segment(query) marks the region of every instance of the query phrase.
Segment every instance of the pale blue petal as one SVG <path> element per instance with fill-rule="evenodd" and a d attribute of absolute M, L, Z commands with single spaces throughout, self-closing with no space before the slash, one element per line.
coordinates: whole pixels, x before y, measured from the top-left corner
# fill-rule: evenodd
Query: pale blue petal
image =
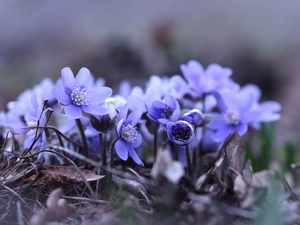
<path fill-rule="evenodd" d="M 246 124 L 240 124 L 236 127 L 236 131 L 240 134 L 238 135 L 242 136 L 246 133 L 248 129 L 248 125 Z"/>
<path fill-rule="evenodd" d="M 131 104 L 133 109 L 139 110 L 143 112 L 143 113 L 147 111 L 146 105 L 145 104 L 141 99 L 136 96 L 130 95 L 127 99 L 130 104 Z"/>
<path fill-rule="evenodd" d="M 68 105 L 72 103 L 72 101 L 70 95 L 68 95 L 62 87 L 58 86 L 54 86 L 52 89 L 52 93 L 58 101 L 59 102 L 65 105 Z"/>
<path fill-rule="evenodd" d="M 211 136 L 213 140 L 218 142 L 223 141 L 231 134 L 235 131 L 235 127 L 233 126 L 227 125 L 220 129 Z"/>
<path fill-rule="evenodd" d="M 108 109 L 98 105 L 83 105 L 79 108 L 81 108 L 81 110 L 87 113 L 94 115 L 103 115 L 108 113 Z"/>
<path fill-rule="evenodd" d="M 126 142 L 121 139 L 117 140 L 117 141 L 115 145 L 116 152 L 119 157 L 123 160 L 126 161 L 128 158 L 128 151 L 127 147 Z"/>
<path fill-rule="evenodd" d="M 215 78 L 216 79 L 221 80 L 226 79 L 232 75 L 232 70 L 229 68 L 224 68 L 217 64 L 211 64 L 207 67 L 206 72 L 206 74 Z"/>
<path fill-rule="evenodd" d="M 129 105 L 128 103 L 124 105 L 120 111 L 117 118 L 117 122 L 118 122 L 122 119 L 128 118 L 127 117 Z"/>
<path fill-rule="evenodd" d="M 137 139 L 136 142 L 131 144 L 133 148 L 135 148 L 139 147 L 142 143 L 142 138 L 141 134 L 137 131 L 136 130 L 132 132 L 136 135 Z"/>
<path fill-rule="evenodd" d="M 131 112 L 129 116 L 127 118 L 125 123 L 126 125 L 128 124 L 132 124 L 130 125 L 135 126 L 139 121 L 142 115 L 142 112 L 140 111 L 135 111 Z"/>
<path fill-rule="evenodd" d="M 253 122 L 259 118 L 262 112 L 262 110 L 251 110 L 253 111 L 244 112 L 246 113 L 242 114 L 242 118 L 241 121 L 246 124 L 252 122 Z"/>
<path fill-rule="evenodd" d="M 143 166 L 144 166 L 144 164 L 139 157 L 136 152 L 133 148 L 132 146 L 128 146 L 128 150 L 130 155 L 132 158 L 138 165 Z"/>
<path fill-rule="evenodd" d="M 218 130 L 219 129 L 222 127 L 224 127 L 225 123 L 223 116 L 224 115 L 222 115 L 218 113 L 211 113 L 209 114 L 213 116 L 213 117 L 212 121 L 208 123 L 206 127 L 210 129 Z"/>
<path fill-rule="evenodd" d="M 88 69 L 83 67 L 83 68 L 80 69 L 75 79 L 75 84 L 81 87 L 83 87 L 88 88 L 92 79 L 92 77 L 89 70 Z"/>
<path fill-rule="evenodd" d="M 98 104 L 104 101 L 112 95 L 112 89 L 108 87 L 100 87 L 96 88 L 93 88 L 88 90 L 88 94 L 91 94 L 92 96 L 91 101 L 90 99 L 89 104 Z"/>
<path fill-rule="evenodd" d="M 70 68 L 66 67 L 67 68 L 62 69 L 61 74 L 62 79 L 62 83 L 66 93 L 69 95 L 71 95 L 72 91 L 74 90 L 75 84 L 75 80 L 74 75 Z"/>
<path fill-rule="evenodd" d="M 80 109 L 81 108 L 72 104 L 71 104 L 69 105 L 68 105 L 64 107 L 64 112 L 65 110 L 66 115 L 72 118 L 76 118 L 75 119 L 83 117 L 82 116 L 82 110 Z"/>

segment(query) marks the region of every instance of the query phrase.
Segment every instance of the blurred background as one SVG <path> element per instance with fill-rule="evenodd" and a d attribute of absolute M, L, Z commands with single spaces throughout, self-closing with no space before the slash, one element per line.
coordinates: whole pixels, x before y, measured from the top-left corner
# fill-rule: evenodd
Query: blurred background
<path fill-rule="evenodd" d="M 123 79 L 130 79 L 133 84 L 144 85 L 146 79 L 153 74 L 169 76 L 180 73 L 179 66 L 191 59 L 199 60 L 205 67 L 211 63 L 218 63 L 223 66 L 233 68 L 233 79 L 241 84 L 254 83 L 261 87 L 264 94 L 263 99 L 279 101 L 282 105 L 282 119 L 276 123 L 276 142 L 280 145 L 288 140 L 298 145 L 300 125 L 299 105 L 300 93 L 300 28 L 299 0 L 284 1 L 264 0 L 257 1 L 219 0 L 212 1 L 154 0 L 149 1 L 131 0 L 89 1 L 63 0 L 41 1 L 37 0 L 23 1 L 11 0 L 0 2 L 0 109 L 5 110 L 7 102 L 15 99 L 20 92 L 31 87 L 47 76 L 55 80 L 59 77 L 62 68 L 68 66 L 76 73 L 83 66 L 89 68 L 94 76 L 106 78 L 106 85 L 116 89 Z"/>

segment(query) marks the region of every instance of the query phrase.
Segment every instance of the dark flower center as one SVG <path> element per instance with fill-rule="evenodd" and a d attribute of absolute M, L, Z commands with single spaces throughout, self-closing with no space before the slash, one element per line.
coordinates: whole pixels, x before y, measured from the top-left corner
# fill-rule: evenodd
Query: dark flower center
<path fill-rule="evenodd" d="M 172 131 L 173 137 L 175 140 L 181 141 L 185 141 L 189 140 L 192 135 L 192 131 L 191 127 L 186 124 L 182 123 L 177 123 L 176 125 L 172 127 Z"/>
<path fill-rule="evenodd" d="M 165 110 L 164 108 L 161 114 L 161 118 L 164 119 L 170 119 L 174 111 L 173 109 L 167 106 L 166 105 Z"/>

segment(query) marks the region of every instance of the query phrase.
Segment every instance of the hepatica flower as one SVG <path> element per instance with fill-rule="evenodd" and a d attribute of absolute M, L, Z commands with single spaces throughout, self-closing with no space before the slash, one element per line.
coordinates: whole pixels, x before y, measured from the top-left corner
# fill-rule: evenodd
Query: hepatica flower
<path fill-rule="evenodd" d="M 25 121 L 28 127 L 28 131 L 26 140 L 24 142 L 24 148 L 29 148 L 33 142 L 38 136 L 41 131 L 41 128 L 35 128 L 39 125 L 41 127 L 42 127 L 46 125 L 46 117 L 44 112 L 42 112 L 42 108 L 38 103 L 36 96 L 33 95 L 30 100 L 31 100 L 31 104 L 29 105 L 27 110 L 24 116 Z M 46 136 L 44 132 L 43 132 L 33 147 L 40 146 L 40 150 L 44 148 L 46 144 Z"/>
<path fill-rule="evenodd" d="M 84 113 L 96 115 L 105 115 L 108 111 L 106 105 L 104 101 L 112 95 L 112 89 L 107 87 L 96 87 L 90 88 L 91 84 L 92 77 L 89 70 L 85 68 L 80 69 L 80 70 L 75 78 L 70 68 L 64 68 L 61 72 L 61 83 L 57 85 L 52 88 L 52 94 L 56 97 L 60 104 L 64 107 L 64 111 L 67 116 L 78 119 L 82 117 Z"/>
<path fill-rule="evenodd" d="M 198 127 L 202 125 L 205 119 L 205 117 L 203 113 L 199 110 L 197 109 L 193 109 L 182 115 L 181 120 L 187 121 L 189 123 L 195 126 L 196 127 Z"/>
<path fill-rule="evenodd" d="M 150 119 L 160 124 L 165 125 L 170 121 L 177 121 L 180 117 L 180 107 L 176 99 L 171 95 L 166 95 L 164 99 L 161 101 L 155 101 L 153 102 L 151 107 L 149 107 L 147 115 Z"/>
<path fill-rule="evenodd" d="M 128 159 L 128 153 L 129 153 L 133 160 L 138 164 L 142 166 L 144 165 L 143 163 L 137 154 L 135 150 L 135 148 L 139 147 L 142 143 L 142 138 L 141 134 L 137 131 L 135 126 L 139 121 L 142 115 L 142 112 L 138 111 L 134 111 L 130 113 L 127 118 L 128 108 L 128 104 L 126 104 L 121 110 L 117 118 L 117 133 L 119 138 L 116 143 L 115 146 L 116 152 L 119 157 L 124 161 Z"/>
<path fill-rule="evenodd" d="M 193 140 L 195 136 L 195 131 L 193 125 L 185 121 L 180 120 L 175 122 L 169 121 L 167 124 L 167 134 L 170 140 L 174 143 L 181 146 L 190 144 Z"/>
<path fill-rule="evenodd" d="M 252 107 L 255 102 L 255 98 L 252 94 L 242 95 L 238 93 L 231 93 L 223 94 L 222 96 L 218 93 L 214 94 L 217 100 L 218 107 L 221 113 L 211 113 L 214 117 L 212 121 L 206 127 L 217 131 L 211 137 L 216 141 L 221 141 L 225 140 L 228 136 L 236 131 L 242 136 L 246 133 L 248 129 L 248 125 L 256 120 L 261 115 L 262 111 L 261 109 L 256 109 Z"/>
<path fill-rule="evenodd" d="M 224 68 L 217 64 L 210 64 L 205 71 L 203 67 L 199 62 L 194 60 L 190 60 L 187 65 L 182 64 L 180 67 L 183 74 L 186 79 L 192 88 L 196 91 L 201 94 L 210 94 L 216 91 L 220 92 L 236 90 L 239 88 L 239 85 L 232 81 L 230 77 L 232 74 L 232 70 L 229 68 Z"/>

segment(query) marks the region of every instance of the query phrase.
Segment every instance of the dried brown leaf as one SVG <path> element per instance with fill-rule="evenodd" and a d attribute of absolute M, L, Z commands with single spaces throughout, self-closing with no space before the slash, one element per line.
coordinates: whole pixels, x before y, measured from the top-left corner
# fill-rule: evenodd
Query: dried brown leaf
<path fill-rule="evenodd" d="M 86 181 L 93 181 L 101 179 L 105 176 L 101 175 L 97 175 L 92 172 L 92 171 L 84 169 L 79 169 L 80 173 L 74 167 L 70 166 L 48 166 L 44 165 L 43 168 L 45 169 L 41 171 L 42 175 L 38 180 L 41 182 L 48 183 L 64 184 L 75 183 L 83 182 L 83 178 L 80 174 L 81 173 Z M 36 174 L 23 181 L 31 181 L 35 180 L 37 175 Z"/>
<path fill-rule="evenodd" d="M 236 170 L 241 174 L 243 173 L 243 167 L 246 150 L 246 146 L 241 136 L 236 132 L 233 134 L 226 140 L 223 148 L 224 148 L 229 164 L 230 167 Z"/>

